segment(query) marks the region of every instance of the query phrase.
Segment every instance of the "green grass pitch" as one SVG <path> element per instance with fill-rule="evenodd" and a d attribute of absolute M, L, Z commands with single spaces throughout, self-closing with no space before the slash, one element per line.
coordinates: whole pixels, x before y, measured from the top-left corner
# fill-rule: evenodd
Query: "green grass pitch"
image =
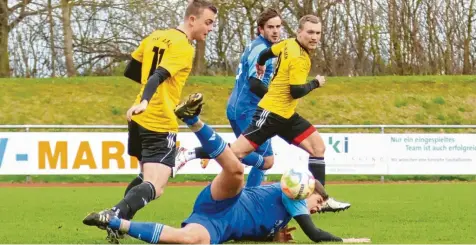
<path fill-rule="evenodd" d="M 463 243 L 467 244 L 476 243 L 476 183 L 452 182 L 436 183 L 370 184 L 329 185 L 327 189 L 336 199 L 350 202 L 354 205 L 345 212 L 314 215 L 314 221 L 317 226 L 334 234 L 344 237 L 370 237 L 373 243 L 385 244 L 416 243 Z M 123 194 L 124 188 L 116 187 L 18 187 L 14 188 L 0 188 L 1 203 L 0 208 L 0 243 L 15 244 L 19 243 L 92 244 L 105 243 L 105 231 L 83 225 L 81 221 L 88 212 L 110 207 L 118 201 Z M 178 187 L 172 186 L 167 188 L 163 196 L 147 206 L 136 215 L 135 221 L 156 221 L 177 227 L 190 213 L 196 196 L 203 187 Z M 312 243 L 299 228 L 294 234 L 297 243 Z M 129 237 L 122 243 L 143 243 Z"/>

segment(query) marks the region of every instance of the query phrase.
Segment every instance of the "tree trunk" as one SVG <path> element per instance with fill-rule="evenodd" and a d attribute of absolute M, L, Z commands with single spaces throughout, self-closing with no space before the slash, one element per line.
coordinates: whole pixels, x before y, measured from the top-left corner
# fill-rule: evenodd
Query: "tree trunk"
<path fill-rule="evenodd" d="M 192 74 L 195 75 L 202 75 L 204 74 L 206 69 L 205 64 L 206 63 L 205 56 L 206 45 L 205 41 L 197 41 L 196 45 L 194 61 L 193 62 L 193 69 Z"/>
<path fill-rule="evenodd" d="M 391 53 L 391 57 L 392 65 L 391 63 L 393 73 L 399 75 L 403 75 L 403 64 L 401 50 L 401 40 L 399 32 L 399 28 L 402 23 L 398 23 L 399 19 L 398 18 L 398 13 L 397 9 L 398 7 L 395 0 L 390 0 L 389 7 L 389 27 L 390 35 Z"/>
<path fill-rule="evenodd" d="M 472 27 L 472 18 L 474 14 L 474 0 L 471 0 L 469 6 L 468 20 L 467 27 L 467 31 L 466 36 L 464 42 L 463 63 L 463 74 L 471 74 L 470 52 L 470 43 L 472 36 L 471 37 Z"/>
<path fill-rule="evenodd" d="M 63 21 L 64 47 L 64 52 L 66 63 L 67 73 L 68 77 L 71 77 L 76 75 L 76 71 L 74 66 L 73 53 L 73 48 L 72 44 L 73 40 L 73 35 L 71 25 L 71 10 L 72 6 L 69 2 L 69 0 L 61 0 L 61 4 Z"/>
<path fill-rule="evenodd" d="M 49 29 L 50 35 L 49 40 L 50 44 L 51 60 L 51 68 L 50 66 L 51 72 L 51 77 L 55 77 L 56 76 L 55 72 L 56 68 L 55 64 L 56 58 L 55 46 L 54 39 L 54 21 L 52 13 L 52 5 L 51 0 L 48 0 L 48 15 Z"/>
<path fill-rule="evenodd" d="M 2 0 L 0 3 L 0 58 L 0 77 L 9 77 L 10 75 L 9 61 L 8 46 L 8 35 L 9 31 L 8 22 L 8 8 L 7 4 L 8 0 Z"/>

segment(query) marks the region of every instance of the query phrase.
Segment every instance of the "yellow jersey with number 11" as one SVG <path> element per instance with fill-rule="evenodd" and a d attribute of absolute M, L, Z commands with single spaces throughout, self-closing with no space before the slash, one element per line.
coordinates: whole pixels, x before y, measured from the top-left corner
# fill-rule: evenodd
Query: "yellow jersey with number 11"
<path fill-rule="evenodd" d="M 142 87 L 136 99 L 134 104 L 139 104 L 146 84 L 148 79 L 159 66 L 166 69 L 170 73 L 170 77 L 160 84 L 156 92 L 150 100 L 147 108 L 143 113 L 133 116 L 132 120 L 136 122 L 143 127 L 149 130 L 157 132 L 178 132 L 178 123 L 174 111 L 175 107 L 179 103 L 183 87 L 192 69 L 194 54 L 194 48 L 188 39 L 185 33 L 177 29 L 169 29 L 155 31 L 143 40 L 140 45 L 132 54 L 132 58 L 142 63 L 141 80 Z"/>

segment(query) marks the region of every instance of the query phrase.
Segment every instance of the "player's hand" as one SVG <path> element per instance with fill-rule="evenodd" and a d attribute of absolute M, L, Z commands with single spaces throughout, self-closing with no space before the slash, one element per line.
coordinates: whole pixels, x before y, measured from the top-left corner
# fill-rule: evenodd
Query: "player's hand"
<path fill-rule="evenodd" d="M 371 242 L 370 238 L 345 238 L 344 240 L 343 238 L 343 243 L 369 243 Z"/>
<path fill-rule="evenodd" d="M 317 75 L 315 78 L 318 82 L 317 86 L 318 84 L 319 86 L 317 87 L 322 87 L 326 82 L 325 77 L 320 75 Z"/>
<path fill-rule="evenodd" d="M 136 115 L 141 113 L 145 111 L 148 105 L 148 104 L 147 100 L 143 100 L 140 104 L 132 106 L 127 112 L 126 115 L 128 121 L 131 121 L 132 115 Z"/>
<path fill-rule="evenodd" d="M 260 66 L 257 62 L 256 65 L 256 71 L 258 78 L 258 79 L 262 79 L 263 76 L 265 72 L 266 67 L 264 66 Z"/>
<path fill-rule="evenodd" d="M 295 241 L 292 234 L 290 233 L 295 230 L 296 230 L 296 227 L 291 227 L 285 226 L 276 233 L 274 238 L 273 241 L 283 243 L 295 243 Z"/>

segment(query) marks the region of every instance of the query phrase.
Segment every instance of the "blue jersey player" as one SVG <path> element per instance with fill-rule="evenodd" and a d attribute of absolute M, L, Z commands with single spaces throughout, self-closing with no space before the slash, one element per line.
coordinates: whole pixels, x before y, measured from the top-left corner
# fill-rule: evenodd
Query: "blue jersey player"
<path fill-rule="evenodd" d="M 273 65 L 274 60 L 271 59 L 266 62 L 266 70 L 260 81 L 256 73 L 256 66 L 257 60 L 261 52 L 272 46 L 272 44 L 278 42 L 280 38 L 282 20 L 280 14 L 274 9 L 268 8 L 261 13 L 257 19 L 258 29 L 258 37 L 249 43 L 242 55 L 238 69 L 234 88 L 228 101 L 227 110 L 227 117 L 237 138 L 246 128 L 251 122 L 254 113 L 260 100 L 266 92 L 274 70 Z M 253 167 L 248 177 L 247 186 L 257 186 L 261 184 L 264 174 L 264 170 L 271 168 L 274 162 L 273 149 L 272 151 L 271 140 L 267 140 L 254 152 L 242 159 L 242 163 Z M 183 148 L 179 149 L 178 158 L 178 169 L 188 161 L 197 158 L 205 159 L 210 157 L 203 150 L 200 146 L 186 153 Z M 204 161 L 201 166 L 205 168 L 208 161 Z"/>
<path fill-rule="evenodd" d="M 148 243 L 205 244 L 218 244 L 233 240 L 238 241 L 288 241 L 292 238 L 279 236 L 286 227 L 289 221 L 294 218 L 309 238 L 315 242 L 328 241 L 335 241 L 355 243 L 362 242 L 371 242 L 368 238 L 352 239 L 343 239 L 316 228 L 311 219 L 310 214 L 315 213 L 322 205 L 328 197 L 322 185 L 317 181 L 314 193 L 305 200 L 292 200 L 282 193 L 279 184 L 264 185 L 255 187 L 243 187 L 244 181 L 244 167 L 222 138 L 207 125 L 200 121 L 198 117 L 202 103 L 202 94 L 192 94 L 185 103 L 179 104 L 175 111 L 176 115 L 183 120 L 196 135 L 202 144 L 204 151 L 217 161 L 223 169 L 214 179 L 211 184 L 204 188 L 197 198 L 190 216 L 182 223 L 181 228 L 176 228 L 162 224 L 130 221 L 111 216 L 107 213 L 95 213 L 88 215 L 89 219 L 84 221 L 88 225 L 102 225 L 114 230 L 118 230 Z"/>

